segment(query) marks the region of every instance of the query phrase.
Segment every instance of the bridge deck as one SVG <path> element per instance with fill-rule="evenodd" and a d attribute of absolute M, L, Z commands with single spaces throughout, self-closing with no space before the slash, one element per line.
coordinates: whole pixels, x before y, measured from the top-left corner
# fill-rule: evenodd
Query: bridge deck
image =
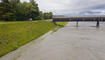
<path fill-rule="evenodd" d="M 62 17 L 58 18 L 60 17 L 54 18 L 53 19 L 54 24 L 58 25 L 55 23 L 57 22 L 61 22 L 59 21 L 67 22 L 65 21 L 77 22 L 77 26 L 78 26 L 78 22 L 83 21 L 85 22 L 88 21 L 94 22 L 95 20 L 97 22 L 96 26 L 99 26 L 99 23 L 100 21 L 105 22 L 105 16 L 80 16 L 76 17 L 64 17 L 60 18 Z"/>
<path fill-rule="evenodd" d="M 77 18 L 53 18 L 53 21 L 105 21 L 105 17 L 89 17 L 91 18 L 87 17 L 89 18 L 81 17 L 83 18 L 79 17 L 75 17 Z"/>

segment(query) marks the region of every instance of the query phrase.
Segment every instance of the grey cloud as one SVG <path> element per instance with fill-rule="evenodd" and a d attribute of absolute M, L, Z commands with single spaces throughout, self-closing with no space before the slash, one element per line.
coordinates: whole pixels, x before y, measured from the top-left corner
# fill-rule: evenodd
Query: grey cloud
<path fill-rule="evenodd" d="M 87 12 L 90 11 L 93 13 L 92 14 L 94 13 L 95 14 L 98 12 L 93 12 L 94 11 L 99 10 L 100 14 L 104 13 L 103 14 L 105 13 L 103 12 L 102 12 L 105 8 L 101 6 L 103 6 L 104 5 L 105 7 L 104 3 L 105 5 L 105 0 L 36 0 L 39 5 L 40 9 L 43 11 L 47 12 L 48 10 L 48 12 L 51 11 L 55 14 L 79 14 L 84 12 L 84 14 L 91 14 Z"/>

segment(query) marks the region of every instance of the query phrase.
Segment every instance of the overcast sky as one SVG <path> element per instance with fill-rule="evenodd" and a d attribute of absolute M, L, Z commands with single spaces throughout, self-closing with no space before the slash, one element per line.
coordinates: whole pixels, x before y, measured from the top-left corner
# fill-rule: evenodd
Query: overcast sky
<path fill-rule="evenodd" d="M 73 15 L 71 14 L 77 15 L 75 14 L 79 15 L 78 14 L 90 15 L 88 14 L 99 15 L 105 15 L 105 0 L 36 0 L 36 1 L 38 4 L 41 11 L 48 12 L 50 11 L 54 13 L 54 14 L 61 15 L 65 14 L 66 15 L 71 15 L 69 14 Z M 23 1 L 27 1 L 29 0 L 25 0 Z"/>

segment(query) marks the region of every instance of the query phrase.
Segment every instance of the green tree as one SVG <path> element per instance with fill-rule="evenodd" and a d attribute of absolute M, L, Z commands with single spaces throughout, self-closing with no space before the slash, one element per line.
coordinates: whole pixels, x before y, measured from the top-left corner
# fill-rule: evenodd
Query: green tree
<path fill-rule="evenodd" d="M 44 13 L 41 11 L 39 12 L 40 20 L 43 20 L 44 18 Z"/>
<path fill-rule="evenodd" d="M 12 19 L 17 20 L 18 16 L 19 15 L 17 15 L 19 10 L 21 10 L 19 7 L 21 4 L 20 0 L 10 0 L 10 2 L 12 6 L 12 8 L 11 8 L 14 14 L 14 17 L 13 15 Z"/>
<path fill-rule="evenodd" d="M 39 20 L 44 19 L 51 19 L 52 17 L 52 12 L 48 12 L 44 13 L 45 12 L 40 11 L 38 5 L 35 0 L 30 0 L 30 2 L 20 2 L 20 0 L 1 0 L 0 3 L 0 20 L 9 21 L 16 21 L 14 20 L 19 21 L 29 20 L 31 17 L 33 20 L 37 20 L 41 19 Z"/>
<path fill-rule="evenodd" d="M 12 7 L 9 1 L 10 0 L 1 0 L 0 7 L 1 19 L 8 21 L 9 21 L 13 14 L 11 7 L 12 9 Z"/>
<path fill-rule="evenodd" d="M 51 13 L 53 12 L 47 12 L 45 13 L 44 14 L 44 19 L 52 19 L 53 14 Z"/>
<path fill-rule="evenodd" d="M 33 9 L 32 8 L 32 4 L 27 2 L 24 2 L 22 3 L 18 6 L 16 14 L 17 18 L 17 20 L 21 21 L 22 20 L 28 20 L 30 18 L 30 14 Z"/>
<path fill-rule="evenodd" d="M 34 20 L 39 19 L 39 9 L 38 5 L 35 0 L 30 0 L 30 3 L 33 5 L 34 11 L 31 11 L 31 18 Z"/>

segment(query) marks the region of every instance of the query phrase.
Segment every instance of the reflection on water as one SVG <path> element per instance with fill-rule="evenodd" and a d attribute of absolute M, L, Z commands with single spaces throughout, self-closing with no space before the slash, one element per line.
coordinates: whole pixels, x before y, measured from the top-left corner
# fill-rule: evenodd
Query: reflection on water
<path fill-rule="evenodd" d="M 100 22 L 100 26 L 97 28 L 96 26 L 97 22 L 80 22 L 78 23 L 78 27 L 76 27 L 76 22 L 69 22 L 69 24 L 68 24 L 63 28 L 73 28 L 86 29 L 105 29 L 105 22 Z"/>

